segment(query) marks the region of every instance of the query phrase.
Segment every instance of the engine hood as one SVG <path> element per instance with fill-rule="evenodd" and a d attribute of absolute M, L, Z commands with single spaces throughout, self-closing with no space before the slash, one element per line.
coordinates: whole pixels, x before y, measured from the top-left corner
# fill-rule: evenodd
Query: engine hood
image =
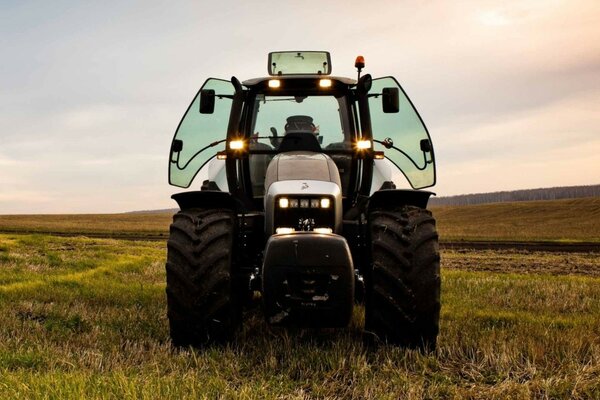
<path fill-rule="evenodd" d="M 337 167 L 331 158 L 324 153 L 304 152 L 287 152 L 276 155 L 268 166 L 265 179 L 265 193 L 268 193 L 270 187 L 274 182 L 292 180 L 302 180 L 321 181 L 334 183 L 341 187 L 340 175 Z"/>

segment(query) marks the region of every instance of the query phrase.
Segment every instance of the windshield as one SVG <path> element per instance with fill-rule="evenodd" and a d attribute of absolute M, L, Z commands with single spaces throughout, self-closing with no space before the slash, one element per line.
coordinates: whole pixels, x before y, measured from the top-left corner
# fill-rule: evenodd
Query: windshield
<path fill-rule="evenodd" d="M 348 130 L 342 122 L 341 112 L 345 112 L 344 98 L 337 99 L 333 96 L 269 96 L 259 95 L 256 102 L 255 111 L 254 135 L 259 137 L 272 136 L 282 138 L 287 134 L 298 132 L 308 132 L 314 134 L 323 150 L 331 149 L 350 148 L 351 139 Z M 264 142 L 270 144 L 275 149 L 281 140 L 270 140 Z"/>
<path fill-rule="evenodd" d="M 254 139 L 250 143 L 250 151 L 284 151 L 286 135 L 293 136 L 303 135 L 308 136 L 314 136 L 317 140 L 311 139 L 313 147 L 312 151 L 327 151 L 352 150 L 352 128 L 346 115 L 349 111 L 345 97 L 326 96 L 266 96 L 261 94 L 256 97 L 252 135 Z M 263 185 L 267 167 L 274 154 L 250 154 L 250 169 L 254 195 L 259 197 L 265 193 Z M 346 154 L 330 154 L 340 171 L 343 193 L 347 187 L 352 157 Z"/>

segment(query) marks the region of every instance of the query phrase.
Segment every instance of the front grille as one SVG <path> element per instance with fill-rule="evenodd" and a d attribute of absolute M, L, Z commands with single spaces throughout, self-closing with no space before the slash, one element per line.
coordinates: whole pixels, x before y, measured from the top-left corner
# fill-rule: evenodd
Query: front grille
<path fill-rule="evenodd" d="M 312 301 L 322 302 L 327 301 L 329 297 L 329 291 L 331 283 L 331 276 L 328 274 L 302 273 L 295 271 L 291 271 L 287 275 L 284 286 L 286 292 L 285 297 L 294 300 L 314 302 Z"/>

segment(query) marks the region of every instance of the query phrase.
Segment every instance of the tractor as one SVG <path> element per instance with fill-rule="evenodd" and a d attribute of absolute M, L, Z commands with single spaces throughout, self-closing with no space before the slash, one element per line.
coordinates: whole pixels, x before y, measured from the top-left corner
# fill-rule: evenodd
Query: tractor
<path fill-rule="evenodd" d="M 426 205 L 432 192 L 420 190 L 436 184 L 434 151 L 430 137 L 421 117 L 396 79 L 390 76 L 376 79 L 361 73 L 365 65 L 363 56 L 356 57 L 357 79 L 332 76 L 331 54 L 321 51 L 281 51 L 268 54 L 268 76 L 240 82 L 235 76 L 228 80 L 211 78 L 205 81 L 179 123 L 170 148 L 169 184 L 188 189 L 194 181 L 203 182 L 194 189 L 172 195 L 180 209 L 173 217 L 169 235 L 166 268 L 167 311 L 172 345 L 198 347 L 231 341 L 243 320 L 245 306 L 260 301 L 267 324 L 305 328 L 344 328 L 350 323 L 355 305 L 365 304 L 365 334 L 387 344 L 427 350 L 435 349 L 439 328 L 440 298 L 440 259 L 435 220 Z"/>

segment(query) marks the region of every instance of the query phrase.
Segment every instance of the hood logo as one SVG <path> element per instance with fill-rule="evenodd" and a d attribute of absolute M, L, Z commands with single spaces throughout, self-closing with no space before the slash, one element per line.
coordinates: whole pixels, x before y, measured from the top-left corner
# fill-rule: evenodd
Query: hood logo
<path fill-rule="evenodd" d="M 304 190 L 309 188 L 309 185 L 305 182 L 303 182 L 301 186 L 301 190 Z"/>

